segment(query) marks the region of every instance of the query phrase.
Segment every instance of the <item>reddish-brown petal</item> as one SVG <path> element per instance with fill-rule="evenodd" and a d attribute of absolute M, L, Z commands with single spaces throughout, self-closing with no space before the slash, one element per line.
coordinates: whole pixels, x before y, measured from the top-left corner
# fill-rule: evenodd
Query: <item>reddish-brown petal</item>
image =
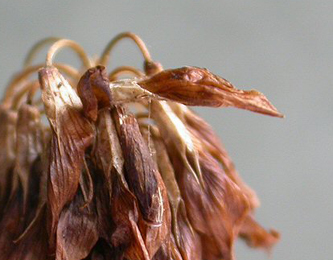
<path fill-rule="evenodd" d="M 105 67 L 101 66 L 96 66 L 98 67 L 91 68 L 82 76 L 78 84 L 77 90 L 80 98 L 83 104 L 84 114 L 89 118 L 94 121 L 96 121 L 97 117 L 98 110 L 104 107 L 108 107 L 112 98 L 109 86 L 109 80 L 106 73 Z"/>
<path fill-rule="evenodd" d="M 57 223 L 61 212 L 64 206 L 72 200 L 77 190 L 84 161 L 84 156 L 86 148 L 91 145 L 93 138 L 93 129 L 91 123 L 82 114 L 82 103 L 74 90 L 62 76 L 55 67 L 48 67 L 39 71 L 39 77 L 42 90 L 42 97 L 46 114 L 50 123 L 52 131 L 52 138 L 50 148 L 50 153 L 48 173 L 48 203 L 50 214 L 50 236 L 51 244 L 53 244 L 53 236 L 56 232 Z"/>
<path fill-rule="evenodd" d="M 185 67 L 177 69 L 165 70 L 151 77 L 141 81 L 138 84 L 149 91 L 167 99 L 187 105 L 194 106 L 229 107 L 235 107 L 273 116 L 283 117 L 264 95 L 259 92 L 254 90 L 246 91 L 236 89 L 231 83 L 224 79 L 211 73 L 206 69 L 194 67 Z"/>

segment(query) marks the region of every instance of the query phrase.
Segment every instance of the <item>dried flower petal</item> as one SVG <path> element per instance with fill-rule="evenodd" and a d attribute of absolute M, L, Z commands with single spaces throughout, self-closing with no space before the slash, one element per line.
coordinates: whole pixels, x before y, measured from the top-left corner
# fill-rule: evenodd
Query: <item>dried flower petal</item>
<path fill-rule="evenodd" d="M 166 101 L 158 101 L 154 100 L 151 103 L 152 116 L 156 122 L 159 128 L 161 136 L 164 140 L 167 146 L 173 147 L 178 155 L 182 160 L 187 169 L 192 173 L 195 178 L 197 182 L 202 184 L 202 175 L 198 160 L 198 155 L 191 136 L 185 126 L 182 122 L 172 110 Z"/>
<path fill-rule="evenodd" d="M 125 160 L 126 178 L 130 188 L 138 199 L 140 210 L 145 220 L 152 225 L 161 225 L 163 214 L 163 205 L 161 195 L 161 191 L 156 179 L 156 175 L 157 169 L 151 157 L 147 146 L 142 137 L 136 120 L 133 115 L 127 113 L 118 106 L 116 120 L 119 130 L 119 135 L 123 152 L 127 159 Z"/>
<path fill-rule="evenodd" d="M 13 171 L 15 158 L 16 136 L 16 126 L 17 114 L 1 105 L 0 108 L 0 120 L 1 124 L 0 131 L 0 184 L 0 221 L 1 219 L 3 210 L 9 198 L 11 189 L 11 184 L 13 175 Z"/>
<path fill-rule="evenodd" d="M 37 190 L 40 180 L 41 176 L 35 176 L 38 177 L 34 180 L 30 180 L 37 173 L 32 171 L 34 162 L 39 158 L 43 151 L 44 141 L 41 123 L 40 118 L 40 114 L 38 108 L 27 104 L 23 104 L 20 109 L 18 113 L 18 118 L 16 131 L 17 135 L 16 154 L 17 154 L 15 167 L 14 171 L 18 176 L 20 180 L 20 185 L 22 185 L 23 193 L 23 207 L 24 213 L 26 210 L 28 197 L 28 193 L 34 190 L 38 195 L 38 190 Z M 31 185 L 36 185 L 36 187 L 29 187 L 29 183 Z M 30 211 L 32 211 L 32 206 L 30 203 Z M 39 201 L 35 205 L 36 207 Z"/>
<path fill-rule="evenodd" d="M 169 70 L 165 70 L 147 79 L 137 82 L 140 86 L 160 96 L 186 105 L 195 106 L 228 107 L 231 106 L 256 112 L 273 116 L 282 117 L 283 115 L 279 113 L 276 109 L 267 99 L 263 94 L 254 90 L 246 91 L 238 90 L 228 81 L 209 72 L 208 70 L 195 67 L 184 67 L 182 68 Z"/>
<path fill-rule="evenodd" d="M 79 260 L 84 258 L 88 256 L 91 250 L 96 243 L 98 239 L 98 233 L 97 229 L 96 216 L 93 208 L 90 207 L 82 208 L 84 201 L 82 194 L 78 193 L 72 201 L 68 207 L 64 208 L 61 214 L 58 225 L 57 232 L 56 260 Z"/>
<path fill-rule="evenodd" d="M 50 208 L 51 220 L 51 236 L 50 238 L 52 243 L 52 234 L 55 234 L 57 224 L 61 211 L 66 204 L 72 200 L 76 192 L 79 182 L 84 160 L 84 154 L 87 147 L 91 145 L 93 138 L 93 128 L 87 119 L 82 116 L 81 112 L 82 108 L 82 104 L 79 98 L 75 92 L 65 79 L 61 76 L 57 69 L 53 67 L 48 67 L 43 69 L 39 73 L 40 82 L 42 89 L 42 97 L 45 107 L 45 111 L 53 131 L 50 150 L 51 148 L 49 167 L 48 194 L 48 204 Z"/>
<path fill-rule="evenodd" d="M 247 217 L 242 225 L 240 232 L 240 236 L 246 241 L 249 246 L 254 247 L 258 247 L 263 248 L 267 250 L 271 249 L 273 245 L 279 241 L 280 236 L 278 232 L 274 230 L 267 231 L 257 223 L 251 215 L 247 216 Z"/>
<path fill-rule="evenodd" d="M 232 161 L 223 145 L 209 124 L 184 105 L 177 104 L 173 104 L 173 109 L 179 111 L 180 115 L 186 125 L 187 129 L 191 132 L 192 135 L 196 137 L 196 140 L 200 140 L 200 146 L 203 146 L 203 149 L 208 151 L 212 156 L 222 164 L 224 170 L 230 179 L 234 181 L 241 189 L 247 197 L 251 207 L 253 209 L 259 206 L 259 200 L 257 196 L 254 191 L 245 184 L 240 177 L 237 172 Z"/>
<path fill-rule="evenodd" d="M 84 109 L 84 114 L 89 118 L 96 122 L 98 109 L 100 109 L 104 107 L 108 107 L 112 98 L 109 86 L 109 81 L 108 77 L 106 73 L 105 67 L 101 66 L 96 66 L 98 67 L 91 68 L 82 76 L 78 84 L 77 90 L 80 98 L 82 102 Z"/>
<path fill-rule="evenodd" d="M 240 236 L 252 247 L 259 247 L 269 250 L 279 239 L 279 235 L 275 230 L 267 231 L 253 219 L 254 211 L 259 202 L 255 194 L 239 177 L 227 152 L 210 126 L 185 105 L 224 107 L 232 106 L 278 117 L 282 116 L 261 93 L 254 91 L 242 91 L 235 88 L 227 81 L 203 69 L 191 67 L 163 71 L 161 64 L 153 61 L 145 45 L 139 37 L 131 33 L 122 33 L 112 40 L 100 58 L 91 60 L 77 43 L 65 39 L 55 42 L 48 52 L 45 67 L 39 71 L 39 81 L 29 79 L 42 65 L 28 67 L 12 81 L 0 106 L 0 191 L 0 260 L 104 260 L 108 259 L 129 260 L 213 260 L 217 259 L 234 260 L 234 241 Z M 105 65 L 115 44 L 123 38 L 130 38 L 137 44 L 145 59 L 144 66 L 145 75 L 138 69 L 128 66 L 117 67 L 107 76 L 106 68 L 96 63 Z M 69 47 L 79 54 L 87 71 L 80 78 L 80 72 L 64 64 L 51 65 L 56 54 L 63 47 Z M 50 40 L 45 40 L 33 47 L 30 56 Z M 134 74 L 137 78 L 116 80 L 126 73 Z M 58 71 L 56 67 L 68 74 L 72 80 L 67 82 Z M 41 100 L 34 99 L 37 94 L 41 86 Z M 40 119 L 44 111 L 48 122 Z"/>

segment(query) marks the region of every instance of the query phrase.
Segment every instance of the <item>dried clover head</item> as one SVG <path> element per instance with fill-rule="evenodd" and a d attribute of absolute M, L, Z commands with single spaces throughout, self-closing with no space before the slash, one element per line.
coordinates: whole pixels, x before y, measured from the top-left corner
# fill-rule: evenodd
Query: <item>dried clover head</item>
<path fill-rule="evenodd" d="M 202 68 L 192 67 L 164 70 L 160 64 L 153 61 L 142 40 L 133 33 L 122 33 L 113 39 L 98 60 L 92 61 L 77 43 L 66 39 L 48 38 L 36 44 L 29 53 L 23 71 L 16 75 L 8 87 L 0 107 L 0 253 L 0 260 L 16 259 L 25 260 L 52 259 L 61 260 L 98 259 L 158 260 L 166 259 L 181 260 L 220 259 L 229 260 L 234 259 L 234 243 L 238 236 L 245 240 L 250 246 L 268 249 L 279 240 L 279 235 L 275 230 L 267 231 L 254 220 L 253 213 L 259 203 L 255 194 L 241 179 L 221 142 L 208 124 L 187 106 L 235 107 L 272 116 L 283 117 L 262 94 L 254 90 L 248 91 L 237 90 L 230 82 Z M 110 72 L 106 69 L 111 51 L 120 40 L 128 37 L 137 44 L 144 57 L 144 71 L 128 66 L 121 66 Z M 82 68 L 78 70 L 66 64 L 53 62 L 55 54 L 64 47 L 69 47 L 78 54 L 82 62 Z M 31 65 L 34 56 L 43 46 L 51 44 L 45 64 Z"/>

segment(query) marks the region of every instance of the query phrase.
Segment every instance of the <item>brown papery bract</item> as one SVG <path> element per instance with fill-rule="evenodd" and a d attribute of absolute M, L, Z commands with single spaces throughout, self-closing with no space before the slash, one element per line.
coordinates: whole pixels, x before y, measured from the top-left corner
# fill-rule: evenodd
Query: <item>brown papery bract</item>
<path fill-rule="evenodd" d="M 161 64 L 152 59 L 143 41 L 134 33 L 126 32 L 118 35 L 108 44 L 101 57 L 90 59 L 82 47 L 73 41 L 65 39 L 48 38 L 37 43 L 28 54 L 26 67 L 10 82 L 0 108 L 0 260 L 220 260 L 235 260 L 235 241 L 240 237 L 251 247 L 269 251 L 280 239 L 279 233 L 273 229 L 267 231 L 254 219 L 255 209 L 260 205 L 256 194 L 243 182 L 226 150 L 211 126 L 191 110 L 188 106 L 234 107 L 277 117 L 283 117 L 263 94 L 253 90 L 249 91 L 238 90 L 230 82 L 204 69 L 193 67 L 164 70 Z M 144 57 L 143 70 L 126 65 L 107 70 L 107 64 L 114 46 L 125 37 L 137 44 Z M 62 63 L 52 63 L 56 53 L 66 47 L 75 52 L 83 63 L 79 70 Z M 46 56 L 45 65 L 29 65 L 40 49 L 47 44 L 52 44 Z M 61 72 L 70 78 L 65 79 Z"/>

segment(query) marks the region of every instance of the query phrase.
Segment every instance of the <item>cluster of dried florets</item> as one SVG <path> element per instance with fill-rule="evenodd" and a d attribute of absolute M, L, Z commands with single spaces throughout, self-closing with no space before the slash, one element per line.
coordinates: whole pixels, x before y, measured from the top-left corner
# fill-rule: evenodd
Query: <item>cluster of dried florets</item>
<path fill-rule="evenodd" d="M 224 148 L 209 125 L 186 106 L 236 107 L 278 117 L 282 116 L 262 94 L 256 91 L 240 91 L 224 79 L 198 67 L 163 70 L 160 64 L 153 62 L 143 42 L 134 34 L 124 33 L 117 36 L 108 46 L 99 60 L 92 62 L 79 45 L 69 40 L 49 38 L 37 44 L 28 55 L 24 70 L 15 77 L 8 88 L 0 108 L 0 259 L 40 260 L 119 259 L 137 260 L 162 259 L 186 260 L 215 259 L 234 260 L 234 241 L 239 235 L 252 247 L 270 248 L 278 239 L 278 232 L 272 231 L 268 232 L 254 221 L 253 212 L 258 205 L 258 201 L 253 191 L 242 182 Z M 119 67 L 109 74 L 105 68 L 111 49 L 122 38 L 130 38 L 138 45 L 145 59 L 143 72 L 132 67 Z M 79 71 L 66 64 L 52 63 L 55 52 L 68 46 L 78 53 L 84 67 Z M 32 66 L 31 61 L 38 50 L 46 44 L 52 44 L 48 52 L 45 65 Z M 39 79 L 32 78 L 38 72 Z M 44 114 L 49 121 L 42 120 Z M 124 75 L 131 76 L 122 80 Z"/>

